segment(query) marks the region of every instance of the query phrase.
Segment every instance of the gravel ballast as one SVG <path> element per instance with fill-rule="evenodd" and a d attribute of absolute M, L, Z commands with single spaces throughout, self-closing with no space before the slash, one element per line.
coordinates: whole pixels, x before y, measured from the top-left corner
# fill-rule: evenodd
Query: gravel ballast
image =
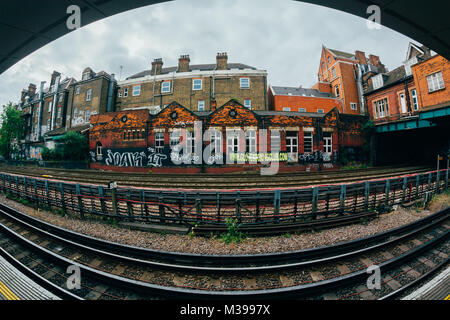
<path fill-rule="evenodd" d="M 130 230 L 122 228 L 106 223 L 86 219 L 82 221 L 76 218 L 65 216 L 65 217 L 52 213 L 29 207 L 0 195 L 0 202 L 24 213 L 57 226 L 83 234 L 119 243 L 158 250 L 202 254 L 248 254 L 284 252 L 325 246 L 366 237 L 392 229 L 407 224 L 450 206 L 450 195 L 444 194 L 436 197 L 426 210 L 422 210 L 398 208 L 393 212 L 382 215 L 375 219 L 363 224 L 356 224 L 314 232 L 266 237 L 250 237 L 239 243 L 226 244 L 218 238 L 193 237 L 188 235 L 180 235 L 164 234 Z"/>

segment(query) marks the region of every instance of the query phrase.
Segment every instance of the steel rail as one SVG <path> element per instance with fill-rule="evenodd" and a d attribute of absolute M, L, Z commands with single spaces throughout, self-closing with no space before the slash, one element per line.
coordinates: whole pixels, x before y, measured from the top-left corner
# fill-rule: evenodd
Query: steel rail
<path fill-rule="evenodd" d="M 366 270 L 362 270 L 334 278 L 306 284 L 280 288 L 260 290 L 230 291 L 218 291 L 172 287 L 157 285 L 113 275 L 73 261 L 54 253 L 47 249 L 43 248 L 13 231 L 0 223 L 0 230 L 9 234 L 19 241 L 36 251 L 46 256 L 50 259 L 64 265 L 74 265 L 78 266 L 84 275 L 91 276 L 111 284 L 149 294 L 157 294 L 168 298 L 191 299 L 266 299 L 297 298 L 308 294 L 320 292 L 359 281 L 367 276 Z M 447 239 L 450 231 L 448 230 L 439 236 L 409 251 L 391 259 L 378 264 L 379 270 L 386 271 L 394 267 L 432 247 L 437 245 Z"/>
<path fill-rule="evenodd" d="M 448 219 L 450 212 L 450 207 L 432 215 L 403 226 L 372 236 L 329 246 L 278 253 L 238 255 L 211 255 L 183 253 L 162 251 L 126 245 L 121 244 L 88 236 L 55 226 L 24 214 L 4 205 L 0 205 L 0 213 L 37 232 L 79 248 L 98 254 L 129 262 L 136 263 L 152 267 L 189 272 L 219 272 L 226 273 L 257 272 L 283 270 L 314 265 L 322 263 L 330 262 L 368 252 L 398 242 Z"/>

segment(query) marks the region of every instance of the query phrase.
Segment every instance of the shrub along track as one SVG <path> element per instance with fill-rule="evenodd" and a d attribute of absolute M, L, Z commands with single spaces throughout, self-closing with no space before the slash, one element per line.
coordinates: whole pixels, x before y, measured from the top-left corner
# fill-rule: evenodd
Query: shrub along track
<path fill-rule="evenodd" d="M 2 205 L 0 209 L 0 244 L 4 254 L 18 261 L 35 273 L 34 277 L 41 277 L 40 283 L 53 283 L 48 290 L 64 298 L 101 299 L 156 299 L 175 298 L 198 299 L 261 299 L 288 298 L 319 299 L 368 299 L 393 297 L 400 288 L 448 264 L 449 246 L 448 236 L 450 207 L 446 209 L 407 225 L 370 237 L 320 248 L 281 253 L 233 256 L 214 256 L 165 252 L 122 245 L 88 237 L 47 224 Z M 64 288 L 68 275 L 66 271 L 69 265 L 78 265 L 81 270 L 81 288 L 69 291 Z M 367 267 L 375 264 L 380 267 L 382 288 L 378 290 L 367 290 Z"/>

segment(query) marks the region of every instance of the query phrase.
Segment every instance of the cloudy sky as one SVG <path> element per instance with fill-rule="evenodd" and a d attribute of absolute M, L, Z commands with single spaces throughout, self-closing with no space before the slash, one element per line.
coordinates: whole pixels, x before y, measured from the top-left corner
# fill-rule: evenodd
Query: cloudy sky
<path fill-rule="evenodd" d="M 359 50 L 380 56 L 382 62 L 391 70 L 399 66 L 405 58 L 409 42 L 413 40 L 385 27 L 378 30 L 369 30 L 364 19 L 332 9 L 290 0 L 177 0 L 172 2 L 149 6 L 116 15 L 74 31 L 33 53 L 0 75 L 0 106 L 12 101 L 18 102 L 21 90 L 31 83 L 38 85 L 43 79 L 49 83 L 51 73 L 56 70 L 67 76 L 80 80 L 83 68 L 89 66 L 96 72 L 103 70 L 123 79 L 133 74 L 150 68 L 152 59 L 162 58 L 165 67 L 176 66 L 180 54 L 190 54 L 191 64 L 215 63 L 216 52 L 228 52 L 229 62 L 242 63 L 268 71 L 268 83 L 274 85 L 311 87 L 316 81 L 322 44 L 330 48 L 352 53 Z"/>

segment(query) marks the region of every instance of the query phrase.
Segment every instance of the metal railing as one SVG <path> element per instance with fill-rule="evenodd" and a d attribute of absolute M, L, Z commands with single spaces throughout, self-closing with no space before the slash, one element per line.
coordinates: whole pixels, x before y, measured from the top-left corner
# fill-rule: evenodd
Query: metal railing
<path fill-rule="evenodd" d="M 448 181 L 449 169 L 442 170 L 385 179 L 374 180 L 345 184 L 339 184 L 283 189 L 272 189 L 229 191 L 161 190 L 126 188 L 110 188 L 103 186 L 69 183 L 0 173 L 0 191 L 18 199 L 46 208 L 77 215 L 82 219 L 89 215 L 125 220 L 151 223 L 192 225 L 197 224 L 224 225 L 227 217 L 236 218 L 242 225 L 256 225 L 287 222 L 292 223 L 301 222 L 372 211 L 382 212 L 394 205 L 409 203 L 423 199 L 430 199 L 432 195 L 448 189 Z"/>

